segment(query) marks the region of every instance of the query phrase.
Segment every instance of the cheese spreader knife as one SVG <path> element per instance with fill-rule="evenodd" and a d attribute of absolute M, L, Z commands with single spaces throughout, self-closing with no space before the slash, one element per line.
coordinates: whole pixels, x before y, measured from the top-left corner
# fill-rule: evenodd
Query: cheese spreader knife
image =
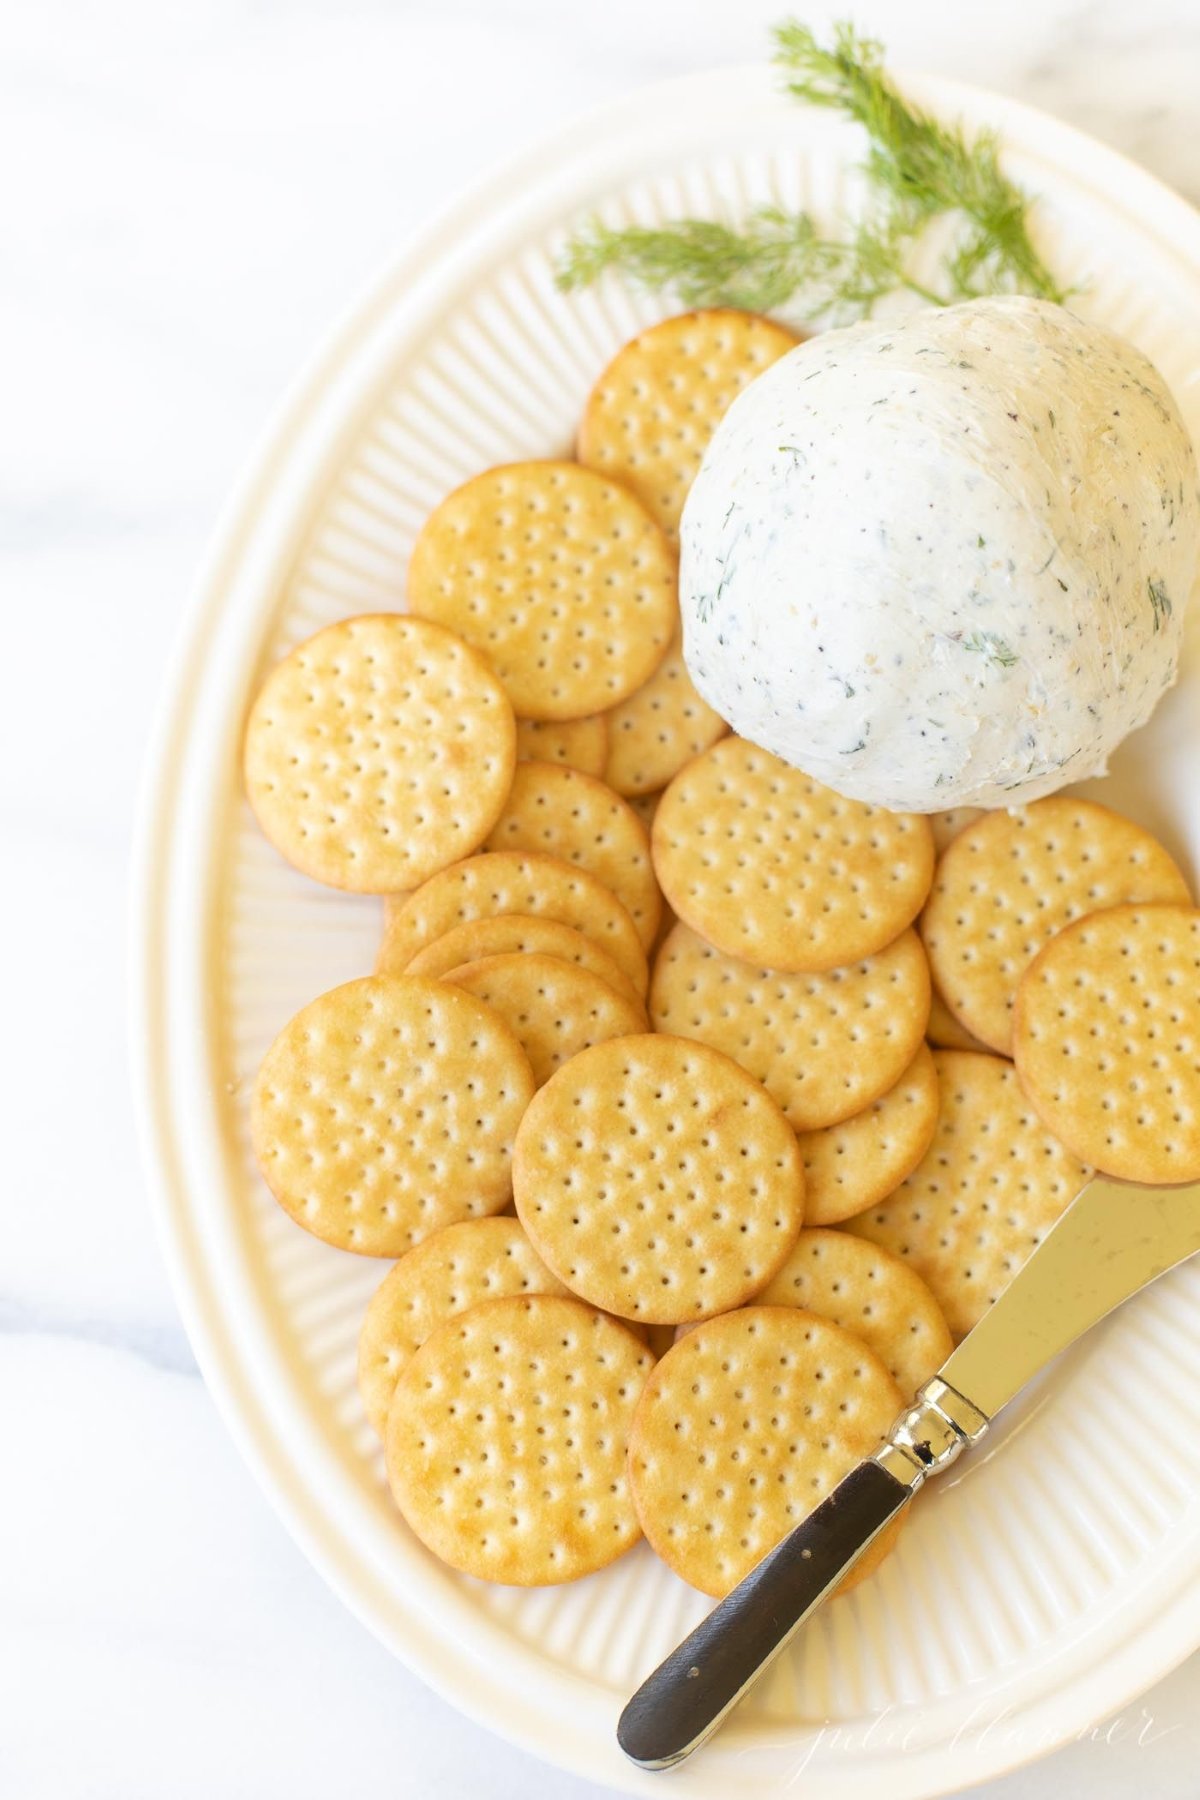
<path fill-rule="evenodd" d="M 1127 1298 L 1200 1249 L 1200 1186 L 1147 1188 L 1098 1178 L 1075 1199 L 989 1310 L 921 1391 L 874 1455 L 856 1465 L 819 1506 L 758 1563 L 636 1691 L 619 1718 L 618 1741 L 628 1758 L 648 1770 L 665 1769 L 682 1761 L 710 1736 L 803 1623 L 926 1480 L 947 1468 L 982 1436 L 998 1413 L 1048 1362 Z"/>

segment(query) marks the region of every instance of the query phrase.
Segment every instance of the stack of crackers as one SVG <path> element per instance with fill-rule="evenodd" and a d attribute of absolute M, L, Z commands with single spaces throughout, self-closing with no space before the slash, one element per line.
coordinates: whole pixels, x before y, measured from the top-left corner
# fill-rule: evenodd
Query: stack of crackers
<path fill-rule="evenodd" d="M 337 1248 L 393 1260 L 361 1329 L 359 1382 L 400 1512 L 427 1547 L 457 1569 L 502 1583 L 558 1583 L 604 1567 L 643 1534 L 673 1569 L 702 1591 L 722 1595 L 875 1444 L 1097 1168 L 1146 1181 L 1200 1177 L 1200 922 L 1177 866 L 1147 832 L 1092 802 L 1058 797 L 1007 814 L 899 815 L 844 799 L 727 730 L 690 685 L 680 647 L 675 543 L 682 503 L 710 433 L 737 392 L 796 339 L 773 321 L 719 310 L 664 321 L 626 346 L 600 378 L 584 412 L 576 461 L 529 462 L 486 471 L 442 501 L 412 551 L 406 613 L 355 617 L 320 632 L 271 671 L 249 714 L 243 763 L 250 802 L 275 847 L 317 881 L 386 899 L 376 971 L 312 1000 L 281 1032 L 261 1067 L 251 1108 L 254 1148 L 271 1191 L 299 1224 Z M 893 1530 L 854 1571 L 858 1580 L 888 1552 Z"/>

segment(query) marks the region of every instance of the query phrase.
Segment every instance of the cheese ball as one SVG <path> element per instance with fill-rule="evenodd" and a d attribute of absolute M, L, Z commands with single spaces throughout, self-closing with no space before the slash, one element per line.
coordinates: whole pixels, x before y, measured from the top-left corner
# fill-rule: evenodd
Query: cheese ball
<path fill-rule="evenodd" d="M 700 694 L 741 734 L 849 798 L 908 812 L 1018 804 L 1103 772 L 1116 745 L 1145 721 L 1177 673 L 1183 616 L 1200 561 L 1200 504 L 1195 453 L 1169 390 L 1152 364 L 1128 342 L 1058 306 L 1007 296 L 924 310 L 885 325 L 871 321 L 809 339 L 764 372 L 736 399 L 712 439 L 682 515 L 681 595 L 687 667 Z"/>

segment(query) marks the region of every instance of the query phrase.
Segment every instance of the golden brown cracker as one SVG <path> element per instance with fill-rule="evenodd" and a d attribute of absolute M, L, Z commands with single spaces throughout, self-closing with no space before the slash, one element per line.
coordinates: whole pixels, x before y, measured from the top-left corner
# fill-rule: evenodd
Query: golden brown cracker
<path fill-rule="evenodd" d="M 542 1086 L 563 1063 L 592 1045 L 647 1030 L 644 1006 L 610 987 L 603 979 L 579 965 L 537 953 L 509 953 L 476 960 L 449 972 L 444 978 L 492 1007 L 510 1025 L 529 1059 L 537 1085 Z"/>
<path fill-rule="evenodd" d="M 1122 905 L 1084 917 L 1055 936 L 1037 956 L 1017 987 L 1014 1048 L 1020 1081 L 1045 1125 L 1083 1160 L 1116 1177 L 1147 1184 L 1200 1181 L 1200 910 L 1182 905 Z"/>
<path fill-rule="evenodd" d="M 464 965 L 495 956 L 520 952 L 548 955 L 589 970 L 616 991 L 644 1010 L 644 1000 L 617 961 L 596 941 L 575 928 L 551 918 L 508 914 L 467 921 L 450 929 L 411 958 L 407 964 L 408 973 L 439 978 Z"/>
<path fill-rule="evenodd" d="M 576 770 L 553 764 L 530 762 L 517 765 L 509 796 L 487 839 L 488 849 L 549 853 L 588 871 L 617 895 L 632 917 L 644 950 L 653 944 L 661 913 L 661 898 L 651 859 L 648 834 L 639 817 L 606 784 Z"/>
<path fill-rule="evenodd" d="M 374 614 L 341 621 L 303 642 L 270 672 L 251 709 L 244 738 L 244 776 L 248 797 L 266 837 L 297 869 L 328 885 L 357 892 L 381 893 L 414 887 L 437 870 L 472 852 L 487 835 L 507 797 L 516 757 L 516 723 L 503 689 L 481 656 L 439 625 L 394 614 Z"/>
<path fill-rule="evenodd" d="M 684 659 L 681 634 L 677 631 L 662 663 L 646 684 L 609 714 L 609 748 L 603 774 L 610 788 L 628 798 L 652 794 L 664 788 L 690 759 L 724 736 L 728 729 L 724 720 L 701 698 L 690 679 Z"/>
<path fill-rule="evenodd" d="M 635 1415 L 629 1461 L 630 1478 L 641 1526 L 652 1546 L 677 1574 L 703 1592 L 721 1597 L 816 1507 L 857 1462 L 874 1451 L 901 1411 L 904 1397 L 883 1363 L 860 1339 L 827 1319 L 787 1306 L 754 1305 L 704 1322 L 679 1340 L 651 1372 Z M 858 1580 L 880 1561 L 896 1535 L 893 1530 L 868 1551 L 850 1577 Z"/>
<path fill-rule="evenodd" d="M 1127 901 L 1189 903 L 1184 877 L 1161 845 L 1141 827 L 1098 803 L 1060 794 L 1006 812 L 991 812 L 960 833 L 941 857 L 921 925 L 935 981 L 953 1016 L 982 1043 L 1007 1056 L 1012 1052 L 1012 1004 L 1020 978 L 1042 946 L 1062 928 L 1080 916 Z"/>
<path fill-rule="evenodd" d="M 537 853 L 506 851 L 474 856 L 440 873 L 410 895 L 385 901 L 384 936 L 375 972 L 401 972 L 417 953 L 458 925 L 480 919 L 510 915 L 546 917 L 568 925 L 592 938 L 615 959 L 641 994 L 649 981 L 646 957 L 634 922 L 615 894 L 594 876 L 560 858 Z"/>
<path fill-rule="evenodd" d="M 853 963 L 882 949 L 913 921 L 928 891 L 934 864 L 932 831 L 926 816 L 894 813 L 843 798 L 743 738 L 726 737 L 688 764 L 666 789 L 656 814 L 652 834 L 654 864 L 660 884 L 674 911 L 710 943 L 757 966 L 790 971 L 823 971 Z"/>
<path fill-rule="evenodd" d="M 839 1230 L 805 1227 L 783 1266 L 757 1299 L 764 1306 L 792 1305 L 830 1320 L 854 1334 L 878 1356 L 898 1386 L 906 1403 L 941 1368 L 955 1344 L 934 1294 L 909 1264 L 880 1245 Z"/>
<path fill-rule="evenodd" d="M 936 1069 L 927 1045 L 922 1043 L 898 1081 L 861 1111 L 839 1123 L 798 1134 L 806 1178 L 805 1222 L 812 1226 L 835 1225 L 879 1203 L 907 1177 L 923 1158 L 933 1137 L 938 1113 L 938 1087 Z"/>
<path fill-rule="evenodd" d="M 487 657 L 522 719 L 572 720 L 613 707 L 647 681 L 666 653 L 678 611 L 676 554 L 666 535 L 627 488 L 576 464 L 537 460 L 493 468 L 473 478 L 444 499 L 421 529 L 407 571 L 411 612 L 448 626 Z"/>
<path fill-rule="evenodd" d="M 633 1414 L 654 1357 L 625 1326 L 570 1298 L 526 1295 L 486 1301 L 436 1327 L 399 1375 L 388 1416 L 386 1439 L 388 1477 L 397 1506 L 418 1537 L 440 1560 L 476 1578 L 522 1586 L 558 1584 L 605 1567 L 640 1537 L 625 1464 Z"/>
<path fill-rule="evenodd" d="M 737 395 L 758 375 L 801 340 L 775 320 L 731 308 L 712 308 L 683 313 L 653 325 L 625 344 L 604 370 L 589 395 L 580 425 L 577 448 L 580 461 L 630 487 L 666 531 L 676 537 L 684 502 L 712 434 Z"/>
<path fill-rule="evenodd" d="M 652 828 L 653 821 L 661 794 L 649 794 L 629 797 L 628 803 L 642 821 L 649 832 Z M 676 922 L 676 916 L 666 899 L 662 896 L 660 920 L 652 954 L 656 956 Z"/>
<path fill-rule="evenodd" d="M 706 1316 L 740 1304 L 760 1289 L 781 1264 L 803 1221 L 803 1169 L 794 1134 L 767 1092 L 730 1059 L 705 1046 L 672 1036 L 628 1036 L 584 1051 L 556 1073 L 539 1092 L 523 1120 L 514 1167 L 514 1190 L 519 1216 L 540 1255 L 573 1291 L 607 1310 L 648 1323 L 672 1323 Z"/>
<path fill-rule="evenodd" d="M 848 1221 L 843 1229 L 882 1245 L 907 1260 L 932 1290 L 956 1339 L 969 1332 L 1087 1181 L 1091 1172 L 1046 1130 L 1023 1092 L 1012 1064 L 996 1056 L 957 1051 L 934 1052 L 940 1091 L 939 1117 L 933 1141 L 921 1163 L 887 1200 Z"/>
<path fill-rule="evenodd" d="M 966 1030 L 953 1015 L 942 999 L 935 986 L 931 986 L 931 997 L 929 1018 L 926 1029 L 926 1040 L 936 1048 L 968 1050 L 988 1053 L 988 1047 Z"/>
<path fill-rule="evenodd" d="M 516 1128 L 535 1087 L 531 1067 L 514 1033 L 490 1008 L 456 988 L 418 978 L 371 976 L 334 988 L 305 1007 L 281 1030 L 258 1071 L 251 1107 L 251 1142 L 269 1189 L 297 1222 L 328 1243 L 364 1254 L 395 1257 L 451 1221 L 500 1211 L 511 1193 L 511 1153 Z"/>
<path fill-rule="evenodd" d="M 404 1254 L 388 1273 L 369 1302 L 359 1336 L 357 1370 L 359 1390 L 370 1421 L 382 1438 L 385 1432 L 388 1411 L 400 1373 L 433 1330 L 444 1321 L 486 1300 L 530 1293 L 562 1295 L 568 1291 L 540 1261 L 517 1218 L 495 1216 L 464 1221 L 444 1227 Z"/>
<path fill-rule="evenodd" d="M 602 713 L 565 721 L 545 721 L 518 719 L 517 724 L 517 755 L 519 760 L 533 760 L 562 763 L 598 778 L 604 778 L 608 757 L 610 734 L 609 715 Z"/>
<path fill-rule="evenodd" d="M 767 1087 L 797 1131 L 816 1130 L 857 1114 L 901 1078 L 922 1041 L 929 1005 L 929 969 L 917 934 L 909 929 L 873 956 L 839 969 L 815 975 L 760 969 L 714 948 L 682 921 L 675 925 L 657 955 L 649 999 L 650 1016 L 657 1029 L 696 1039 L 730 1055 Z"/>
<path fill-rule="evenodd" d="M 930 815 L 930 821 L 934 836 L 936 854 L 940 856 L 952 841 L 966 827 L 985 815 L 985 809 L 972 806 L 963 806 L 944 810 Z"/>

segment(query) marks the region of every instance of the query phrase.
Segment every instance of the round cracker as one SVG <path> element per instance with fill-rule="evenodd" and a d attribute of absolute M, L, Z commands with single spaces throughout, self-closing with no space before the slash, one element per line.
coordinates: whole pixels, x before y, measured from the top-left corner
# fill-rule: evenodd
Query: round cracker
<path fill-rule="evenodd" d="M 526 1295 L 486 1301 L 435 1328 L 399 1376 L 388 1415 L 386 1441 L 388 1477 L 397 1506 L 419 1539 L 446 1564 L 481 1579 L 523 1586 L 557 1584 L 606 1567 L 640 1536 L 625 1465 L 633 1415 L 654 1356 L 626 1327 L 571 1298 Z"/>
<path fill-rule="evenodd" d="M 646 1030 L 646 1016 L 642 1005 L 619 993 L 591 971 L 547 954 L 518 953 L 489 956 L 450 971 L 444 978 L 492 1007 L 510 1025 L 529 1059 L 537 1085 L 542 1086 L 563 1063 L 593 1045 Z"/>
<path fill-rule="evenodd" d="M 653 944 L 661 914 L 661 898 L 650 854 L 649 834 L 635 812 L 602 781 L 561 765 L 528 761 L 517 766 L 508 798 L 487 839 L 488 849 L 549 853 L 588 871 L 617 895 L 632 917 L 644 950 Z"/>
<path fill-rule="evenodd" d="M 760 1289 L 782 1263 L 803 1221 L 803 1167 L 794 1134 L 767 1092 L 727 1056 L 681 1038 L 651 1034 L 625 1037 L 584 1051 L 558 1071 L 540 1091 L 523 1119 L 514 1161 L 514 1192 L 519 1217 L 543 1259 L 573 1291 L 606 1310 L 647 1323 L 678 1323 L 736 1307 Z"/>
<path fill-rule="evenodd" d="M 585 968 L 644 1011 L 644 1001 L 625 971 L 608 952 L 578 929 L 547 917 L 503 915 L 469 921 L 454 927 L 413 956 L 406 965 L 409 974 L 442 977 L 464 965 L 492 957 L 520 952 L 541 954 Z"/>
<path fill-rule="evenodd" d="M 1120 906 L 1085 917 L 1058 934 L 1039 954 L 1019 984 L 1015 1014 L 1014 1050 L 1021 1083 L 1043 1121 L 1076 1155 L 1113 1176 L 1144 1183 L 1179 1183 L 1200 1180 L 1200 909 L 1163 904 Z"/>
<path fill-rule="evenodd" d="M 988 1047 L 975 1038 L 953 1015 L 937 991 L 936 986 L 932 986 L 929 1018 L 926 1030 L 926 1038 L 931 1045 L 938 1048 L 969 1050 L 987 1053 Z"/>
<path fill-rule="evenodd" d="M 491 469 L 467 482 L 440 503 L 421 530 L 410 559 L 407 593 L 411 612 L 448 626 L 487 657 L 522 718 L 564 720 L 595 714 L 618 703 L 646 682 L 666 653 L 677 615 L 676 552 L 660 528 L 628 489 L 573 463 L 535 460 Z"/>
<path fill-rule="evenodd" d="M 645 825 L 648 832 L 651 831 L 661 793 L 629 797 L 628 803 Z M 656 956 L 676 923 L 676 915 L 660 891 L 661 905 L 660 920 L 655 942 L 651 953 Z"/>
<path fill-rule="evenodd" d="M 972 806 L 962 806 L 930 814 L 930 822 L 934 837 L 936 853 L 939 857 L 948 846 L 966 827 L 985 815 L 985 809 Z"/>
<path fill-rule="evenodd" d="M 682 921 L 672 928 L 656 959 L 649 997 L 650 1018 L 657 1029 L 704 1042 L 734 1058 L 770 1091 L 797 1132 L 817 1130 L 857 1114 L 901 1079 L 922 1041 L 929 1005 L 929 969 L 917 933 L 909 929 L 873 957 L 818 975 L 763 970 L 716 949 Z"/>
<path fill-rule="evenodd" d="M 938 1087 L 936 1069 L 927 1045 L 922 1043 L 897 1083 L 859 1112 L 838 1124 L 799 1134 L 806 1184 L 805 1223 L 815 1226 L 835 1225 L 880 1202 L 900 1184 L 922 1160 L 932 1140 L 938 1116 Z"/>
<path fill-rule="evenodd" d="M 868 957 L 898 936 L 915 918 L 928 891 L 934 867 L 932 831 L 926 816 L 893 813 L 841 797 L 743 738 L 727 737 L 687 765 L 668 787 L 656 813 L 652 835 L 654 866 L 664 893 L 676 913 L 716 947 L 762 967 L 791 971 L 824 971 Z"/>
<path fill-rule="evenodd" d="M 547 721 L 519 719 L 517 723 L 517 759 L 562 763 L 598 778 L 604 777 L 608 758 L 610 731 L 608 714 L 601 713 L 566 721 Z"/>
<path fill-rule="evenodd" d="M 955 1051 L 934 1052 L 940 1091 L 939 1117 L 933 1140 L 922 1162 L 886 1201 L 846 1222 L 844 1230 L 882 1245 L 908 1261 L 932 1290 L 956 1339 L 970 1331 L 1090 1177 L 1090 1171 L 1046 1130 L 1024 1094 L 1012 1064 L 992 1055 Z"/>
<path fill-rule="evenodd" d="M 801 341 L 797 335 L 772 319 L 729 308 L 713 308 L 677 315 L 651 326 L 623 346 L 598 379 L 587 400 L 578 435 L 579 461 L 628 485 L 671 537 L 677 537 L 684 502 L 711 436 L 735 398 L 757 375 Z"/>
<path fill-rule="evenodd" d="M 316 880 L 353 892 L 380 893 L 410 888 L 476 848 L 487 835 L 507 797 L 516 757 L 516 725 L 504 690 L 482 657 L 442 626 L 394 614 L 374 614 L 341 621 L 303 642 L 270 672 L 251 709 L 245 732 L 243 758 L 246 793 L 266 837 L 291 863 Z"/>
<path fill-rule="evenodd" d="M 616 960 L 640 994 L 645 992 L 648 980 L 646 956 L 630 914 L 612 891 L 582 868 L 545 854 L 509 851 L 478 855 L 439 873 L 412 894 L 385 901 L 384 935 L 375 972 L 401 972 L 418 952 L 456 926 L 478 919 L 511 915 L 546 917 L 571 926 L 599 943 Z"/>
<path fill-rule="evenodd" d="M 936 982 L 953 1016 L 982 1043 L 1007 1056 L 1012 1052 L 1012 1007 L 1019 979 L 1043 945 L 1075 918 L 1128 901 L 1190 903 L 1186 881 L 1165 849 L 1143 827 L 1095 802 L 1058 794 L 1008 812 L 990 812 L 958 835 L 940 859 L 921 925 Z"/>
<path fill-rule="evenodd" d="M 629 798 L 655 793 L 665 787 L 688 761 L 728 733 L 727 723 L 701 698 L 690 679 L 684 659 L 681 633 L 677 631 L 661 665 L 642 688 L 611 712 L 607 763 L 601 772 L 610 787 Z"/>
<path fill-rule="evenodd" d="M 904 1397 L 881 1360 L 861 1340 L 827 1319 L 786 1306 L 755 1305 L 701 1324 L 681 1338 L 653 1369 L 636 1410 L 628 1469 L 641 1526 L 653 1548 L 679 1576 L 705 1593 L 722 1596 L 816 1507 L 857 1462 L 874 1451 L 901 1411 Z M 847 1587 L 875 1567 L 895 1539 L 895 1529 L 881 1535 L 850 1575 Z"/>
<path fill-rule="evenodd" d="M 839 1230 L 804 1228 L 783 1267 L 758 1297 L 760 1305 L 794 1306 L 834 1322 L 860 1339 L 885 1365 L 907 1403 L 942 1366 L 955 1344 L 934 1294 L 911 1266 L 882 1246 Z"/>
<path fill-rule="evenodd" d="M 515 1034 L 490 1008 L 458 989 L 418 978 L 370 976 L 334 988 L 299 1011 L 271 1045 L 256 1078 L 251 1107 L 252 1146 L 269 1188 L 295 1221 L 324 1241 L 366 1255 L 397 1256 L 446 1223 L 500 1211 L 511 1194 L 511 1153 L 517 1125 L 535 1089 L 531 1067 Z"/>
<path fill-rule="evenodd" d="M 358 1387 L 368 1416 L 379 1435 L 384 1437 L 389 1406 L 401 1372 L 431 1332 L 447 1318 L 453 1317 L 486 1300 L 525 1294 L 565 1295 L 567 1291 L 536 1254 L 518 1220 L 499 1216 L 458 1222 L 436 1232 L 400 1258 L 371 1297 L 359 1335 L 357 1371 Z"/>

